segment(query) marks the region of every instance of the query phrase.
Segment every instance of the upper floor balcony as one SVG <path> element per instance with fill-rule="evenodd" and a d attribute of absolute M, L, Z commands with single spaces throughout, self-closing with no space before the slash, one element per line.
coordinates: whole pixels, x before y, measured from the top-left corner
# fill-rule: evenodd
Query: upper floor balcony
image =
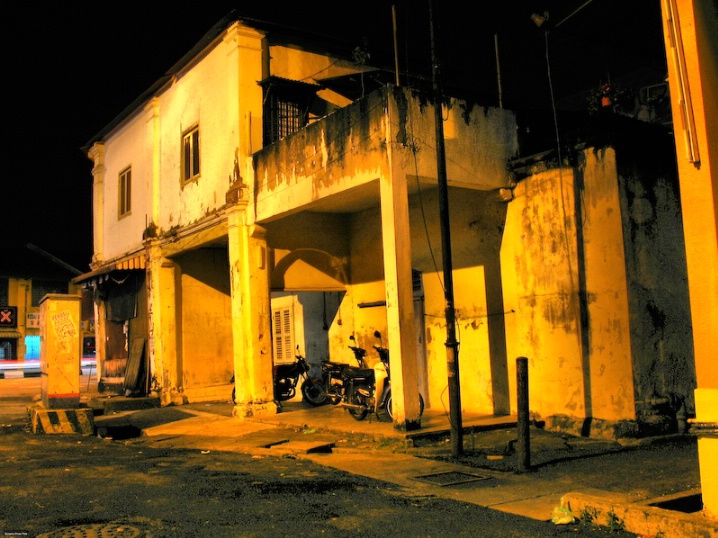
<path fill-rule="evenodd" d="M 302 210 L 343 213 L 351 213 L 380 204 L 379 181 L 406 180 L 409 195 L 419 190 L 438 186 L 435 115 L 433 102 L 427 94 L 401 87 L 386 86 L 270 145 L 254 154 L 254 209 L 256 222 L 267 221 Z M 447 98 L 442 110 L 447 179 L 449 187 L 489 190 L 506 187 L 510 181 L 508 163 L 518 152 L 516 120 L 512 111 Z"/>

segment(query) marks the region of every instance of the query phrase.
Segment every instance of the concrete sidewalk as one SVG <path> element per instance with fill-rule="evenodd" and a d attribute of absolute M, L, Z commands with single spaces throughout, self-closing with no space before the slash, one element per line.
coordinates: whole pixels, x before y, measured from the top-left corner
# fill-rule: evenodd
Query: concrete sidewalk
<path fill-rule="evenodd" d="M 464 450 L 473 457 L 450 458 L 448 415 L 427 408 L 419 432 L 399 432 L 390 421 L 372 416 L 356 422 L 344 409 L 330 405 L 314 408 L 298 402 L 286 402 L 280 414 L 244 420 L 232 417 L 233 405 L 228 401 L 115 412 L 95 417 L 97 434 L 116 439 L 142 436 L 141 441 L 156 447 L 198 450 L 209 454 L 213 451 L 234 451 L 251 454 L 258 458 L 271 456 L 303 458 L 354 474 L 370 477 L 403 487 L 407 496 L 439 496 L 541 520 L 551 520 L 553 514 L 565 513 L 609 527 L 621 527 L 640 536 L 718 537 L 718 522 L 706 518 L 701 511 L 697 456 L 694 439 L 689 436 L 634 442 L 632 447 L 609 441 L 570 438 L 531 428 L 531 472 L 515 473 L 509 465 L 516 417 L 464 416 Z"/>

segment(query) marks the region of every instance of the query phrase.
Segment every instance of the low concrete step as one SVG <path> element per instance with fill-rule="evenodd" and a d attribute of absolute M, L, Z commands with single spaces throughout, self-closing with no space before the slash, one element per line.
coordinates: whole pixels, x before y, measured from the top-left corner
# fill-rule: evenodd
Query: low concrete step
<path fill-rule="evenodd" d="M 87 403 L 87 406 L 99 414 L 110 414 L 124 411 L 157 408 L 161 407 L 161 405 L 159 397 L 143 397 L 107 396 L 100 395 L 90 398 Z"/>

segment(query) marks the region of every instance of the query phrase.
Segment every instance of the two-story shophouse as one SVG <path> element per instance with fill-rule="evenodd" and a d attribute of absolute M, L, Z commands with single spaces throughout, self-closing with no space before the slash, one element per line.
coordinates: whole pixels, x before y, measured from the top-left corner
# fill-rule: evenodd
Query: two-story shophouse
<path fill-rule="evenodd" d="M 93 271 L 74 280 L 95 291 L 101 388 L 159 395 L 163 404 L 228 399 L 234 374 L 238 418 L 277 412 L 272 389 L 272 364 L 292 359 L 296 346 L 314 362 L 326 359 L 351 363 L 350 336 L 370 351 L 378 329 L 391 351 L 396 429 L 420 428 L 419 394 L 428 406 L 448 410 L 445 308 L 439 205 L 434 99 L 420 90 L 387 84 L 368 91 L 380 71 L 332 52 L 329 42 L 314 43 L 297 34 L 231 12 L 158 81 L 90 141 L 86 149 L 93 162 L 94 224 Z M 569 429 L 584 430 L 587 423 L 608 425 L 611 435 L 639 422 L 655 402 L 677 394 L 685 401 L 694 386 L 689 324 L 683 323 L 686 304 L 682 239 L 663 232 L 662 223 L 680 231 L 680 216 L 670 172 L 643 169 L 612 145 L 576 148 L 570 162 L 547 156 L 521 160 L 514 112 L 448 97 L 442 104 L 460 367 L 461 410 L 490 415 L 512 413 L 516 356 L 530 358 L 532 413 Z M 662 321 L 660 331 L 639 328 L 654 318 Z"/>

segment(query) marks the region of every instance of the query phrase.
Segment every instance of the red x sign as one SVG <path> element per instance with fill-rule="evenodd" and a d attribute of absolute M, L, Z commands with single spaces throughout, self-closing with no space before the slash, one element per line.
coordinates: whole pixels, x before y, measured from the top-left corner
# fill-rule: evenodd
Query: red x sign
<path fill-rule="evenodd" d="M 2 306 L 0 309 L 0 327 L 17 327 L 17 307 Z"/>

